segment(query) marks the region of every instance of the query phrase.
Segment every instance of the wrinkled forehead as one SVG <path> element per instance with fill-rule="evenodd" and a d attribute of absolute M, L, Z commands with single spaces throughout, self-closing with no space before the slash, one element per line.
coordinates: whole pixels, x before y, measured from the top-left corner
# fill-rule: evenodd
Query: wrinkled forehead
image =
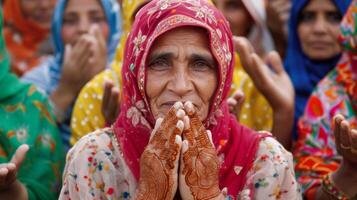
<path fill-rule="evenodd" d="M 155 39 L 149 51 L 148 58 L 144 58 L 148 61 L 152 57 L 157 54 L 162 54 L 169 53 L 175 50 L 180 50 L 180 48 L 186 47 L 187 50 L 184 52 L 186 55 L 193 54 L 197 55 L 202 54 L 212 58 L 216 63 L 216 61 L 212 54 L 210 47 L 210 40 L 208 31 L 204 28 L 192 26 L 182 26 L 173 29 L 161 35 Z"/>

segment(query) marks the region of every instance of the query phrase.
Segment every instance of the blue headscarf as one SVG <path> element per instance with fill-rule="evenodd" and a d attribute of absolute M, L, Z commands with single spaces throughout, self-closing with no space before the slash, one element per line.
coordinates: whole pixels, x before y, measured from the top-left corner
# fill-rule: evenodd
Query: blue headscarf
<path fill-rule="evenodd" d="M 292 7 L 290 14 L 289 25 L 287 54 L 284 65 L 291 79 L 294 86 L 296 95 L 295 98 L 295 108 L 294 125 L 302 114 L 304 110 L 307 101 L 312 91 L 319 81 L 330 71 L 334 68 L 339 59 L 340 55 L 337 55 L 334 57 L 324 61 L 314 61 L 308 58 L 303 52 L 302 48 L 300 44 L 300 40 L 298 36 L 297 29 L 299 21 L 299 14 L 307 4 L 310 0 L 293 0 Z M 342 17 L 346 11 L 351 1 L 352 0 L 331 0 L 336 6 L 341 13 Z M 295 132 L 293 136 L 296 136 Z"/>
<path fill-rule="evenodd" d="M 63 16 L 68 0 L 59 0 L 54 11 L 52 22 L 52 30 L 51 28 L 53 42 L 55 53 L 55 62 L 51 64 L 50 68 L 51 78 L 51 82 L 49 90 L 50 91 L 46 90 L 46 92 L 50 92 L 56 87 L 61 76 L 61 69 L 63 60 L 64 52 L 64 44 L 61 35 Z M 107 21 L 109 28 L 109 35 L 107 43 L 108 55 L 108 67 L 110 62 L 113 58 L 115 50 L 120 38 L 122 25 L 121 22 L 121 15 L 120 8 L 116 0 L 100 0 L 102 7 L 106 16 Z"/>
<path fill-rule="evenodd" d="M 63 16 L 68 0 L 58 0 L 52 19 L 52 38 L 55 51 L 55 55 L 49 58 L 39 66 L 24 75 L 21 79 L 24 82 L 31 83 L 37 86 L 38 90 L 49 96 L 58 85 L 61 75 L 64 52 L 64 44 L 61 35 Z M 109 35 L 107 43 L 107 53 L 108 57 L 107 68 L 113 59 L 116 47 L 120 39 L 121 33 L 121 13 L 120 8 L 116 0 L 99 0 L 104 11 L 109 28 Z M 72 109 L 71 106 L 66 112 L 67 113 L 65 121 L 61 124 L 59 126 L 63 140 L 65 145 L 69 148 L 70 128 L 69 126 Z"/>

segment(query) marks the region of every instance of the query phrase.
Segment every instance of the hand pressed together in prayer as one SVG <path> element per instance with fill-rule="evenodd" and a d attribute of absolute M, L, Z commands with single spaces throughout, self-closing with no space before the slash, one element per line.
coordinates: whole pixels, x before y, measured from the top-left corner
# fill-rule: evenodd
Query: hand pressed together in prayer
<path fill-rule="evenodd" d="M 62 69 L 62 76 L 60 82 L 60 86 L 63 86 L 74 93 L 77 94 L 84 85 L 94 76 L 104 69 L 105 69 L 107 61 L 106 42 L 103 35 L 99 29 L 98 25 L 92 25 L 88 33 L 81 36 L 72 46 L 69 44 L 66 45 L 64 56 L 64 63 Z"/>
<path fill-rule="evenodd" d="M 291 143 L 291 132 L 293 124 L 294 106 L 294 89 L 291 81 L 288 75 L 285 71 L 280 56 L 275 52 L 269 53 L 266 59 L 268 64 L 264 63 L 258 55 L 254 52 L 253 48 L 247 39 L 240 37 L 234 37 L 235 46 L 239 54 L 244 69 L 249 75 L 258 89 L 265 97 L 273 109 L 273 128 L 272 132 L 284 146 L 285 148 L 290 149 Z M 267 66 L 271 66 L 271 69 Z"/>
<path fill-rule="evenodd" d="M 18 181 L 17 177 L 17 173 L 21 166 L 21 165 L 25 159 L 27 153 L 29 149 L 29 145 L 21 145 L 16 151 L 9 162 L 7 163 L 0 164 L 0 199 L 28 199 L 27 194 L 25 186 L 24 186 Z"/>
<path fill-rule="evenodd" d="M 342 115 L 337 115 L 334 119 L 334 131 L 336 147 L 338 153 L 342 156 L 343 160 L 341 163 L 341 165 L 337 171 L 333 173 L 332 178 L 336 185 L 337 185 L 341 188 L 343 192 L 351 197 L 357 195 L 356 190 L 357 192 L 357 171 L 356 167 L 357 163 L 357 130 L 351 128 L 349 123 L 345 119 Z"/>
<path fill-rule="evenodd" d="M 97 74 L 104 69 L 105 69 L 107 61 L 107 57 L 106 42 L 102 33 L 97 25 L 92 25 L 89 31 L 89 33 L 81 35 L 73 44 L 67 44 L 65 48 L 63 65 L 62 68 L 62 75 L 57 88 L 50 97 L 58 110 L 66 110 L 70 105 L 78 94 L 83 86 Z M 56 116 L 60 122 L 64 118 L 59 114 L 55 112 Z"/>
<path fill-rule="evenodd" d="M 141 157 L 140 168 L 141 175 L 136 195 L 136 199 L 173 199 L 178 191 L 183 199 L 224 199 L 223 194 L 219 188 L 218 181 L 219 163 L 215 148 L 214 148 L 210 132 L 205 129 L 197 114 L 193 105 L 191 102 L 186 102 L 184 106 L 181 102 L 176 102 L 164 119 L 158 118 L 149 143 Z"/>

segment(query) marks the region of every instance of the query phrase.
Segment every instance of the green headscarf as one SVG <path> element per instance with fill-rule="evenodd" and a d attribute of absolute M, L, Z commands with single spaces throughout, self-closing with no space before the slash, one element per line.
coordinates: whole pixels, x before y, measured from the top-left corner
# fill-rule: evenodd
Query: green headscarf
<path fill-rule="evenodd" d="M 21 90 L 29 87 L 28 85 L 20 83 L 19 79 L 13 74 L 10 71 L 10 62 L 8 54 L 6 50 L 5 45 L 4 39 L 2 34 L 0 34 L 0 103 L 4 100 L 17 93 Z M 0 33 L 4 32 L 3 31 L 3 18 L 2 9 L 0 9 Z"/>

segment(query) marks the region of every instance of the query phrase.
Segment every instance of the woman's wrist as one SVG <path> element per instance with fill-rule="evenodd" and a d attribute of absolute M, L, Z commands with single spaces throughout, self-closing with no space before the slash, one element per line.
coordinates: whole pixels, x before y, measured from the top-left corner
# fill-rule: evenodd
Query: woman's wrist
<path fill-rule="evenodd" d="M 71 90 L 67 87 L 63 85 L 59 85 L 52 93 L 50 97 L 50 101 L 52 105 L 54 113 L 56 116 L 58 122 L 62 122 L 66 116 L 66 112 L 68 108 L 72 103 L 75 98 L 76 94 L 76 93 Z"/>
<path fill-rule="evenodd" d="M 337 171 L 331 174 L 331 180 L 336 188 L 340 190 L 345 194 L 350 197 L 356 196 L 357 194 L 357 171 L 355 167 L 355 166 L 350 163 L 343 160 L 340 166 Z"/>

